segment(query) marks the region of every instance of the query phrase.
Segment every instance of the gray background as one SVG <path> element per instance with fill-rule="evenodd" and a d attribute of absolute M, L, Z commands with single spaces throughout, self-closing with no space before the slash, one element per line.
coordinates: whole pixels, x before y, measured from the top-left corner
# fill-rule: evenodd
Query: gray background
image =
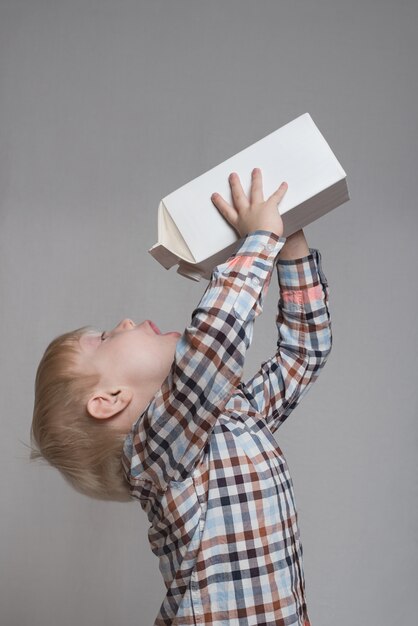
<path fill-rule="evenodd" d="M 245 1 L 3 0 L 0 4 L 1 427 L 0 608 L 2 626 L 113 626 L 117 624 L 151 625 L 165 593 L 157 562 L 147 543 L 148 520 L 138 504 L 100 503 L 73 492 L 54 469 L 27 461 L 35 369 L 48 342 L 58 334 L 89 323 L 106 329 L 127 315 L 135 320 L 154 319 L 164 331 L 184 328 L 207 283 L 195 283 L 163 269 L 147 252 L 157 237 L 156 211 L 160 198 L 308 110 L 346 171 L 351 201 L 304 229 L 309 245 L 320 249 L 329 286 L 334 343 L 332 354 L 316 385 L 276 435 L 293 475 L 303 545 L 308 608 L 313 626 L 414 624 L 416 619 L 417 511 L 416 447 L 417 253 L 417 2 L 374 0 Z M 278 293 L 276 277 L 269 291 L 263 315 L 258 320 L 246 364 L 245 380 L 275 351 L 275 316 Z"/>

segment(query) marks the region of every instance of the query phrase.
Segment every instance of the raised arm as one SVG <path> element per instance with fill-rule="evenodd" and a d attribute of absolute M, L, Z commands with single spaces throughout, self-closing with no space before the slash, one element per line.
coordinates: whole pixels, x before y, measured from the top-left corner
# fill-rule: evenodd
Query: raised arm
<path fill-rule="evenodd" d="M 321 255 L 318 250 L 304 246 L 295 247 L 287 246 L 289 239 L 277 259 L 277 269 L 280 291 L 276 323 L 278 331 L 277 351 L 275 355 L 264 363 L 252 379 L 240 385 L 241 391 L 267 422 L 272 432 L 278 429 L 312 386 L 326 362 L 332 347 L 331 318 L 328 305 L 329 295 L 328 283 L 321 265 Z M 299 258 L 292 258 L 298 251 L 306 254 Z"/>
<path fill-rule="evenodd" d="M 125 442 L 123 464 L 133 488 L 156 488 L 160 491 L 165 491 L 169 482 L 183 480 L 189 475 L 201 457 L 211 432 L 226 403 L 241 381 L 246 352 L 250 345 L 254 320 L 262 311 L 264 299 L 270 282 L 275 260 L 286 240 L 273 232 L 258 230 L 247 235 L 236 254 L 215 268 L 206 291 L 192 314 L 191 322 L 177 343 L 175 357 L 169 374 L 159 391 L 135 424 Z"/>

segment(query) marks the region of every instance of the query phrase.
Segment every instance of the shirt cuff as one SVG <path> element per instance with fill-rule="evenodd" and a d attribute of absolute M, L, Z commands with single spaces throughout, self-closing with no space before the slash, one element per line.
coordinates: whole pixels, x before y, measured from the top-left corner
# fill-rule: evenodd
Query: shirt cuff
<path fill-rule="evenodd" d="M 249 254 L 253 255 L 261 251 L 266 252 L 268 257 L 275 258 L 278 254 L 286 242 L 286 238 L 280 237 L 273 231 L 261 230 L 256 230 L 246 235 L 241 245 L 235 255 L 244 255 Z"/>
<path fill-rule="evenodd" d="M 279 283 L 282 288 L 288 290 L 301 290 L 311 288 L 321 284 L 328 287 L 328 282 L 322 268 L 322 260 L 321 253 L 316 248 L 309 248 L 310 254 L 297 259 L 282 259 L 278 258 L 276 264 L 278 275 Z"/>

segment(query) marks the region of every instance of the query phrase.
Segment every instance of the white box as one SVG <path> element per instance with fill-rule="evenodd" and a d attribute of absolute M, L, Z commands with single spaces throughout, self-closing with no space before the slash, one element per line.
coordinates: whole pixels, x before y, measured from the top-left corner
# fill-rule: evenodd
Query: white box
<path fill-rule="evenodd" d="M 212 202 L 211 195 L 216 191 L 233 207 L 233 202 L 228 177 L 234 170 L 239 176 L 243 188 L 248 197 L 251 186 L 251 173 L 254 167 L 259 167 L 262 172 L 264 199 L 268 198 L 279 186 L 282 181 L 288 182 L 288 188 L 278 207 L 284 226 L 283 237 L 287 237 L 350 199 L 348 191 L 345 172 L 309 114 L 305 113 L 182 186 L 162 199 L 158 208 L 158 242 L 147 251 L 167 270 L 178 263 L 178 273 L 194 280 L 210 279 L 213 268 L 226 260 L 239 249 L 243 239 L 221 214 Z"/>

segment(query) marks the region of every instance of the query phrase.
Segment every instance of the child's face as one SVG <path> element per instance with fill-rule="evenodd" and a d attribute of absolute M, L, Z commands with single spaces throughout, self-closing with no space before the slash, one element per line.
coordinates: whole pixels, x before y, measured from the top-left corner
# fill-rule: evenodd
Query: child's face
<path fill-rule="evenodd" d="M 169 332 L 162 335 L 151 321 L 147 320 L 137 325 L 131 319 L 124 319 L 113 329 L 109 331 L 89 331 L 80 337 L 81 367 L 87 371 L 96 371 L 100 376 L 100 389 L 107 390 L 109 394 L 122 387 L 132 391 L 137 409 L 148 404 L 153 395 L 158 391 L 169 372 L 175 355 L 176 344 L 182 334 L 178 332 Z"/>

